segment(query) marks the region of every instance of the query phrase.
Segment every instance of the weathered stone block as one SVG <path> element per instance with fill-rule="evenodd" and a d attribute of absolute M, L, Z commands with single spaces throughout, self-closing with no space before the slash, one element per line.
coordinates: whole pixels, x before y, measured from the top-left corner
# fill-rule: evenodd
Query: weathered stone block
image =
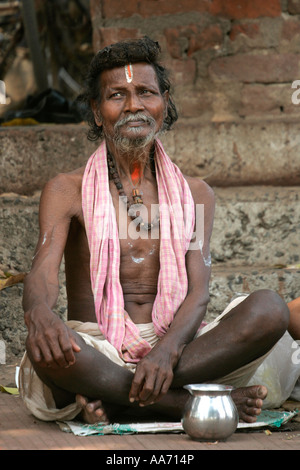
<path fill-rule="evenodd" d="M 205 0 L 185 0 L 185 2 L 179 2 L 164 0 L 149 0 L 145 1 L 137 0 L 128 0 L 125 2 L 122 0 L 103 0 L 102 5 L 101 16 L 104 18 L 125 18 L 134 15 L 139 15 L 144 18 L 147 18 L 152 16 L 171 15 L 181 13 L 188 11 L 205 12 L 209 10 L 211 4 Z"/>
<path fill-rule="evenodd" d="M 264 289 L 269 289 L 276 292 L 287 302 L 299 297 L 299 290 L 300 270 L 295 268 L 293 269 L 275 269 L 259 267 L 248 268 L 247 265 L 239 268 L 219 268 L 215 267 L 212 271 L 212 275 L 210 285 L 210 303 L 208 306 L 206 321 L 211 321 L 221 313 L 232 299 L 241 294 L 248 294 L 257 290 Z"/>
<path fill-rule="evenodd" d="M 71 171 L 84 165 L 97 146 L 93 143 L 88 141 L 86 135 L 87 130 L 86 126 L 78 125 L 38 125 L 40 126 L 24 127 L 0 128 L 0 192 L 14 192 L 24 194 L 31 194 L 36 190 L 40 190 L 49 179 L 61 172 Z"/>
<path fill-rule="evenodd" d="M 238 187 L 236 188 L 215 188 L 216 206 L 215 219 L 211 243 L 211 252 L 213 262 L 220 267 L 223 263 L 227 266 L 259 266 L 300 265 L 300 187 Z"/>
<path fill-rule="evenodd" d="M 280 0 L 270 0 L 263 2 L 259 0 L 213 0 L 211 4 L 210 13 L 223 16 L 233 19 L 248 18 L 256 18 L 265 16 L 268 17 L 275 17 L 280 16 L 281 12 L 281 7 Z"/>
<path fill-rule="evenodd" d="M 232 80 L 238 82 L 250 83 L 254 82 L 263 83 L 270 83 L 291 82 L 297 78 L 300 70 L 300 54 L 279 54 L 267 53 L 265 54 L 238 54 L 231 56 L 216 58 L 211 64 L 209 68 L 210 77 L 214 80 Z"/>
<path fill-rule="evenodd" d="M 201 12 L 202 13 L 206 12 L 213 15 L 222 16 L 232 19 L 249 18 L 257 18 L 262 16 L 275 17 L 281 15 L 281 9 L 280 0 L 270 0 L 266 2 L 262 2 L 259 0 L 226 0 L 226 2 L 222 0 L 185 0 L 185 2 L 171 2 L 167 0 L 149 0 L 145 1 L 137 0 L 127 0 L 127 3 L 120 0 L 103 0 L 101 3 L 101 8 L 96 9 L 96 1 L 92 2 L 91 10 L 93 17 L 100 15 L 103 18 L 125 18 L 137 14 L 145 18 L 158 15 L 172 15 L 189 11 Z"/>
<path fill-rule="evenodd" d="M 191 124 L 182 119 L 176 124 L 174 129 L 162 136 L 162 140 L 169 155 L 185 174 L 203 178 L 212 186 L 280 184 L 289 186 L 300 184 L 300 154 L 298 150 L 300 143 L 300 125 L 298 121 L 288 120 L 269 121 L 263 120 L 220 123 L 195 123 L 196 115 L 196 107 L 187 108 L 193 117 Z M 0 129 L 0 192 L 13 192 L 27 195 L 41 189 L 48 180 L 59 173 L 71 171 L 84 165 L 99 143 L 87 141 L 85 126 L 54 126 L 48 125 L 29 128 Z M 199 115 L 201 115 L 201 99 L 207 110 L 209 95 L 199 96 Z M 193 93 L 188 91 L 186 99 Z"/>
<path fill-rule="evenodd" d="M 281 115 L 282 113 L 300 115 L 300 107 L 292 103 L 292 95 L 293 91 L 290 84 L 246 84 L 242 86 L 241 97 L 241 105 L 239 111 L 239 116 L 263 116 L 267 114 L 277 115 Z"/>
<path fill-rule="evenodd" d="M 99 50 L 107 46 L 122 40 L 137 38 L 143 36 L 139 29 L 134 28 L 116 27 L 100 27 L 93 29 L 93 48 L 95 53 Z"/>
<path fill-rule="evenodd" d="M 294 121 L 258 121 L 206 124 L 195 126 L 182 125 L 177 127 L 163 139 L 166 144 L 166 149 L 173 160 L 185 174 L 202 177 L 212 186 L 223 186 L 262 185 L 266 184 L 291 186 L 300 184 L 300 156 L 299 152 L 300 138 L 300 124 Z"/>

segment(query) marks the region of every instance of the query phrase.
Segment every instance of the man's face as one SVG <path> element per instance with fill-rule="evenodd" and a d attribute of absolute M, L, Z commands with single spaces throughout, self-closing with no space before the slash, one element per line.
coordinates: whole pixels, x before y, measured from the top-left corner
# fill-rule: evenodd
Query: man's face
<path fill-rule="evenodd" d="M 146 63 L 137 63 L 130 66 L 120 67 L 108 70 L 102 72 L 100 79 L 101 89 L 101 97 L 100 104 L 93 103 L 93 110 L 95 115 L 95 119 L 98 126 L 102 125 L 104 132 L 106 138 L 115 142 L 144 143 L 152 142 L 155 136 L 162 128 L 167 107 L 168 93 L 162 95 L 160 91 L 155 71 L 151 65 Z"/>

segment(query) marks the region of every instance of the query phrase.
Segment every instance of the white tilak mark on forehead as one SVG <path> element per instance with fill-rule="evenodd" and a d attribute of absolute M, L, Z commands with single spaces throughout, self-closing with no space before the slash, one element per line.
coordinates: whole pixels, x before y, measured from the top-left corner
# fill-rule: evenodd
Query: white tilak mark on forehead
<path fill-rule="evenodd" d="M 127 64 L 126 66 L 125 64 L 125 74 L 127 83 L 131 83 L 133 79 L 133 69 L 131 64 Z"/>

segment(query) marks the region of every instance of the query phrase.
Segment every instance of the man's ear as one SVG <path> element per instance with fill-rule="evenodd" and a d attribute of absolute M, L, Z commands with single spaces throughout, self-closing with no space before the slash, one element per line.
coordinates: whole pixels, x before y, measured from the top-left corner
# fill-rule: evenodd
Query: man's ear
<path fill-rule="evenodd" d="M 95 122 L 99 128 L 100 127 L 101 127 L 103 123 L 102 124 L 102 119 L 100 118 L 99 105 L 97 101 L 98 100 L 91 100 L 90 104 L 94 115 Z"/>

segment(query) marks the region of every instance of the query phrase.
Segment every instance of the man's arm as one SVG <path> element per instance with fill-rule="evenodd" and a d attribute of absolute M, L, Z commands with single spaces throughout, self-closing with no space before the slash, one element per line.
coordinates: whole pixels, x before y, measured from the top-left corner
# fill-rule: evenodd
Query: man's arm
<path fill-rule="evenodd" d="M 66 367 L 74 362 L 74 351 L 80 350 L 68 333 L 66 326 L 52 310 L 56 303 L 59 291 L 58 274 L 68 234 L 71 219 L 76 209 L 76 197 L 78 200 L 78 192 L 71 179 L 66 175 L 60 175 L 46 184 L 41 196 L 39 217 L 40 233 L 30 273 L 26 277 L 24 283 L 23 306 L 25 314 L 25 322 L 28 329 L 27 347 L 31 352 L 35 361 L 45 366 L 55 366 Z"/>
<path fill-rule="evenodd" d="M 213 190 L 203 181 L 188 179 L 195 204 L 204 204 L 204 220 L 196 220 L 196 226 L 204 223 L 202 239 L 194 243 L 193 249 L 187 252 L 186 261 L 188 280 L 188 292 L 186 298 L 177 312 L 171 325 L 167 332 L 146 357 L 138 363 L 129 396 L 130 401 L 139 401 L 143 406 L 158 400 L 168 391 L 173 379 L 173 371 L 179 361 L 184 348 L 194 337 L 205 315 L 209 297 L 209 283 L 211 271 L 210 254 L 210 240 L 212 232 L 215 204 Z"/>

